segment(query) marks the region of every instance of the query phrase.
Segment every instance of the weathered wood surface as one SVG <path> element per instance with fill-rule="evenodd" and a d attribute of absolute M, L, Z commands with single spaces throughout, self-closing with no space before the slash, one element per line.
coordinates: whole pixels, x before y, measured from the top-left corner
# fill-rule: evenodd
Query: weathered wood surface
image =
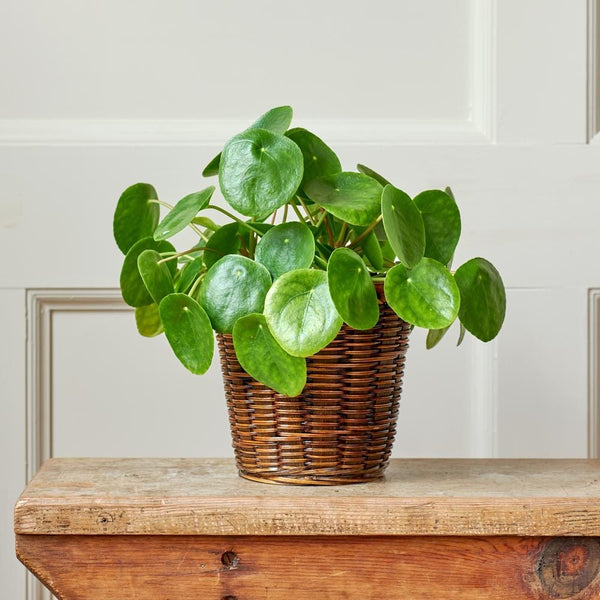
<path fill-rule="evenodd" d="M 545 536 L 554 535 L 600 536 L 600 460 L 501 460 L 397 459 L 392 461 L 384 479 L 366 484 L 326 487 L 275 486 L 250 482 L 237 477 L 232 461 L 221 459 L 54 459 L 46 463 L 21 496 L 15 508 L 15 530 L 17 534 L 186 535 L 434 535 L 446 536 L 505 535 Z"/>
<path fill-rule="evenodd" d="M 430 600 L 434 599 L 487 600 L 554 600 L 559 599 L 590 600 L 600 598 L 600 580 L 597 576 L 600 559 L 600 542 L 598 538 L 436 537 L 312 537 L 96 536 L 48 536 L 18 535 L 17 542 L 18 557 L 60 598 L 68 600 L 96 600 L 114 598 L 121 600 L 248 600 L 340 600 Z"/>

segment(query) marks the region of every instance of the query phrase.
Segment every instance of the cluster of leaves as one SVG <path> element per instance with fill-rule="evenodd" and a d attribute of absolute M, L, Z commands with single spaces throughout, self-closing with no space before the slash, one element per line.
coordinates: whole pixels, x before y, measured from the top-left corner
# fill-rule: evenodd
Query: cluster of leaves
<path fill-rule="evenodd" d="M 143 182 L 130 187 L 121 195 L 114 216 L 114 238 L 125 256 L 120 281 L 124 301 L 136 308 L 136 321 L 141 335 L 152 336 L 164 332 L 176 356 L 188 370 L 201 375 L 211 366 L 214 348 L 213 331 L 232 334 L 235 351 L 243 368 L 256 379 L 280 393 L 291 396 L 299 394 L 306 383 L 306 357 L 315 354 L 333 340 L 344 322 L 354 329 L 369 329 L 377 323 L 380 311 L 374 282 L 383 281 L 386 301 L 399 316 L 412 325 L 428 329 L 427 347 L 434 346 L 458 317 L 461 327 L 460 342 L 466 329 L 484 342 L 493 339 L 502 327 L 505 311 L 505 291 L 499 273 L 487 259 L 473 258 L 451 273 L 451 263 L 461 232 L 460 212 L 450 190 L 428 190 L 412 198 L 369 168 L 359 164 L 356 172 L 344 172 L 334 151 L 313 133 L 301 128 L 289 129 L 293 110 L 286 106 L 270 110 L 244 131 L 232 138 L 203 171 L 204 177 L 217 175 L 221 194 L 237 215 L 211 202 L 215 186 L 186 196 L 172 207 L 159 200 L 155 188 Z M 192 248 L 179 253 L 167 239 L 190 226 L 200 239 Z M 227 215 L 231 222 L 219 227 L 206 215 L 211 209 Z M 170 209 L 160 222 L 159 205 Z"/>

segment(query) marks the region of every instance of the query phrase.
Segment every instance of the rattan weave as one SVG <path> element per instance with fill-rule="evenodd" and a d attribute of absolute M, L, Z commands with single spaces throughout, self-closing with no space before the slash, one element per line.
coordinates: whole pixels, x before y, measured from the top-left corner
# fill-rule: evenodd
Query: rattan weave
<path fill-rule="evenodd" d="M 345 325 L 335 339 L 317 354 L 307 359 L 307 383 L 301 395 L 293 398 L 283 396 L 256 381 L 243 370 L 236 358 L 231 335 L 217 334 L 236 463 L 242 477 L 262 482 L 301 484 L 335 484 L 363 482 L 381 477 L 389 460 L 395 435 L 406 352 L 410 326 L 399 318 L 382 299 L 382 290 L 380 294 L 380 320 L 374 328 L 364 331 L 355 330 Z"/>

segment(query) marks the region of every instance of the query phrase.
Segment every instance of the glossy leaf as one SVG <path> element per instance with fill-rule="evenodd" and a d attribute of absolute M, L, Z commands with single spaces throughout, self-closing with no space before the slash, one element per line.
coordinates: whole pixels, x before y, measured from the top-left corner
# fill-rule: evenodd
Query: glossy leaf
<path fill-rule="evenodd" d="M 190 288 L 204 267 L 203 259 L 202 256 L 198 256 L 184 266 L 181 271 L 180 277 L 176 284 L 176 291 L 186 293 Z"/>
<path fill-rule="evenodd" d="M 306 382 L 306 362 L 304 358 L 292 356 L 283 350 L 271 333 L 262 314 L 251 314 L 237 320 L 233 329 L 233 341 L 236 355 L 243 369 L 255 379 L 279 393 L 291 397 L 296 396 L 302 392 Z"/>
<path fill-rule="evenodd" d="M 500 274 L 490 262 L 482 258 L 474 258 L 459 267 L 454 276 L 461 295 L 461 303 L 459 318 L 464 327 L 477 338 L 485 342 L 492 340 L 497 335 L 501 328 L 505 317 L 506 305 L 506 298 L 505 289 Z"/>
<path fill-rule="evenodd" d="M 138 268 L 138 258 L 146 249 L 154 250 L 160 253 L 165 252 L 175 252 L 174 248 L 168 241 L 155 241 L 153 238 L 149 237 L 138 241 L 132 247 L 127 254 L 124 260 L 120 276 L 120 283 L 121 291 L 124 301 L 131 306 L 136 307 L 152 304 L 153 300 L 143 281 Z M 172 275 L 176 272 L 176 265 L 174 260 L 167 263 Z"/>
<path fill-rule="evenodd" d="M 235 222 L 220 227 L 209 239 L 205 244 L 204 259 L 207 268 L 211 267 L 224 256 L 230 254 L 236 254 L 241 247 L 241 237 L 239 234 L 239 224 Z"/>
<path fill-rule="evenodd" d="M 375 271 L 380 271 L 383 267 L 383 256 L 381 246 L 374 232 L 371 232 L 365 239 L 362 247 L 366 257 Z"/>
<path fill-rule="evenodd" d="M 324 271 L 311 269 L 301 269 L 286 273 L 276 280 L 269 291 L 265 301 L 264 314 L 270 330 L 277 341 L 292 356 L 311 356 L 324 347 L 335 338 L 342 324 L 342 320 L 333 303 L 328 288 L 327 275 Z"/>
<path fill-rule="evenodd" d="M 293 109 L 289 106 L 281 106 L 270 110 L 257 119 L 248 129 L 265 129 L 277 134 L 282 135 L 287 131 L 291 122 L 293 115 Z M 202 173 L 203 177 L 208 177 L 218 175 L 222 153 L 217 154 L 204 169 Z"/>
<path fill-rule="evenodd" d="M 449 329 L 451 327 L 450 326 L 440 329 L 429 329 L 426 339 L 426 348 L 431 349 L 437 345 L 443 338 Z"/>
<path fill-rule="evenodd" d="M 355 329 L 366 330 L 375 326 L 379 318 L 379 308 L 377 294 L 369 272 L 360 256 L 348 248 L 338 248 L 330 255 L 327 271 L 328 283 L 330 295 L 337 310 L 344 322 Z"/>
<path fill-rule="evenodd" d="M 215 330 L 224 333 L 231 333 L 234 325 L 238 319 L 251 313 L 258 313 L 262 312 L 267 292 L 271 284 L 271 277 L 267 269 L 262 265 L 250 259 L 240 255 L 228 255 L 218 261 L 207 273 L 201 285 L 198 298 L 209 317 Z"/>
<path fill-rule="evenodd" d="M 342 171 L 342 167 L 338 157 L 330 147 L 312 132 L 302 128 L 294 128 L 286 133 L 286 136 L 296 143 L 302 152 L 304 168 L 303 175 L 302 184 L 321 176 L 333 175 Z"/>
<path fill-rule="evenodd" d="M 382 188 L 391 183 L 378 173 L 373 170 L 365 165 L 357 164 L 357 170 L 361 173 L 366 175 L 374 179 L 380 183 Z"/>
<path fill-rule="evenodd" d="M 203 216 L 197 216 L 192 221 L 193 224 L 199 225 L 210 231 L 215 232 L 219 229 L 220 226 L 216 224 L 213 220 L 207 217 Z"/>
<path fill-rule="evenodd" d="M 177 293 L 166 296 L 159 305 L 160 318 L 163 324 L 166 336 L 173 351 L 182 364 L 191 372 L 197 374 L 204 374 L 208 369 L 212 361 L 214 349 L 214 342 L 213 333 L 210 321 L 205 311 L 195 300 L 184 294 Z"/>
<path fill-rule="evenodd" d="M 140 334 L 145 337 L 154 337 L 160 334 L 164 331 L 160 318 L 158 305 L 153 303 L 148 305 L 137 307 L 135 309 L 135 317 L 137 329 Z"/>
<path fill-rule="evenodd" d="M 425 230 L 423 220 L 419 210 L 415 204 L 407 194 L 391 185 L 387 185 L 383 191 L 381 202 L 384 228 L 390 244 L 399 260 L 409 268 L 414 267 L 423 257 L 425 249 Z"/>
<path fill-rule="evenodd" d="M 130 249 L 138 240 L 152 236 L 159 219 L 159 205 L 151 200 L 157 200 L 157 193 L 152 185 L 145 183 L 138 183 L 126 189 L 120 197 L 113 217 L 113 232 L 115 241 L 123 254 L 127 254 Z"/>
<path fill-rule="evenodd" d="M 460 295 L 458 287 L 451 274 L 444 265 L 428 258 L 424 258 L 412 269 L 408 269 L 405 265 L 399 264 L 388 271 L 384 285 L 386 300 L 390 306 L 402 319 L 411 324 L 428 329 L 441 329 L 451 324 L 457 316 L 460 304 Z"/>
<path fill-rule="evenodd" d="M 285 105 L 271 109 L 259 117 L 248 129 L 265 129 L 277 134 L 282 135 L 287 131 L 291 123 L 293 116 L 293 110 L 291 106 Z"/>
<path fill-rule="evenodd" d="M 221 190 L 227 202 L 235 209 L 243 215 L 260 218 L 270 214 L 275 210 L 288 202 L 301 183 L 303 171 L 303 160 L 301 151 L 296 144 L 287 138 L 263 129 L 250 129 L 231 139 L 224 148 L 221 160 L 219 179 Z"/>
<path fill-rule="evenodd" d="M 181 199 L 157 226 L 153 236 L 155 240 L 160 240 L 169 238 L 182 230 L 189 225 L 200 210 L 207 206 L 215 190 L 213 185 L 199 192 L 190 194 Z"/>
<path fill-rule="evenodd" d="M 314 259 L 315 251 L 315 240 L 310 230 L 305 224 L 297 222 L 288 222 L 269 229 L 257 244 L 255 255 L 255 259 L 266 267 L 274 279 L 286 272 L 298 269 L 310 267 Z"/>
<path fill-rule="evenodd" d="M 377 181 L 363 174 L 350 172 L 344 172 L 336 175 L 321 177 L 308 182 L 304 187 L 305 191 L 311 200 L 320 205 L 329 213 L 353 225 L 367 226 L 379 216 L 382 187 Z"/>
<path fill-rule="evenodd" d="M 161 257 L 157 251 L 152 249 L 146 249 L 137 257 L 138 269 L 144 284 L 152 297 L 155 303 L 159 304 L 163 297 L 174 292 L 174 285 L 170 270 L 166 263 L 160 263 Z"/>
<path fill-rule="evenodd" d="M 413 199 L 420 212 L 424 223 L 426 239 L 425 256 L 432 258 L 446 265 L 451 261 L 461 234 L 461 222 L 460 213 L 455 201 L 445 192 L 440 190 L 429 190 L 419 194 Z"/>

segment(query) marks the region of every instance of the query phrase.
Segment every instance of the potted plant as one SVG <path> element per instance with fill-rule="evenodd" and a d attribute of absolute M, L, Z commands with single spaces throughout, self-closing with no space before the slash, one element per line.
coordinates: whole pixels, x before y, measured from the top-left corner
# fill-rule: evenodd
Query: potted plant
<path fill-rule="evenodd" d="M 456 319 L 460 324 L 459 344 L 466 330 L 486 343 L 499 333 L 505 314 L 505 291 L 499 272 L 484 258 L 474 258 L 452 270 L 452 260 L 461 232 L 460 212 L 450 189 L 424 191 L 413 198 L 366 166 L 358 164 L 357 171 L 344 171 L 334 151 L 314 134 L 302 128 L 290 128 L 292 109 L 286 105 L 268 111 L 247 129 L 231 138 L 204 170 L 203 176 L 218 176 L 218 187 L 232 211 L 212 202 L 214 184 L 184 197 L 172 207 L 161 200 L 150 183 L 135 183 L 120 196 L 114 216 L 114 238 L 125 256 L 120 278 L 123 299 L 134 308 L 138 331 L 146 337 L 164 332 L 177 358 L 193 373 L 203 374 L 213 361 L 214 330 L 217 334 L 238 468 L 243 476 L 263 481 L 307 483 L 335 483 L 367 480 L 381 475 L 389 457 L 394 436 L 408 334 L 414 326 L 428 329 L 427 347 L 436 345 Z M 195 243 L 179 252 L 168 240 L 186 228 L 193 230 Z M 219 226 L 211 218 L 215 213 L 230 220 Z M 169 210 L 160 220 L 160 205 Z"/>

